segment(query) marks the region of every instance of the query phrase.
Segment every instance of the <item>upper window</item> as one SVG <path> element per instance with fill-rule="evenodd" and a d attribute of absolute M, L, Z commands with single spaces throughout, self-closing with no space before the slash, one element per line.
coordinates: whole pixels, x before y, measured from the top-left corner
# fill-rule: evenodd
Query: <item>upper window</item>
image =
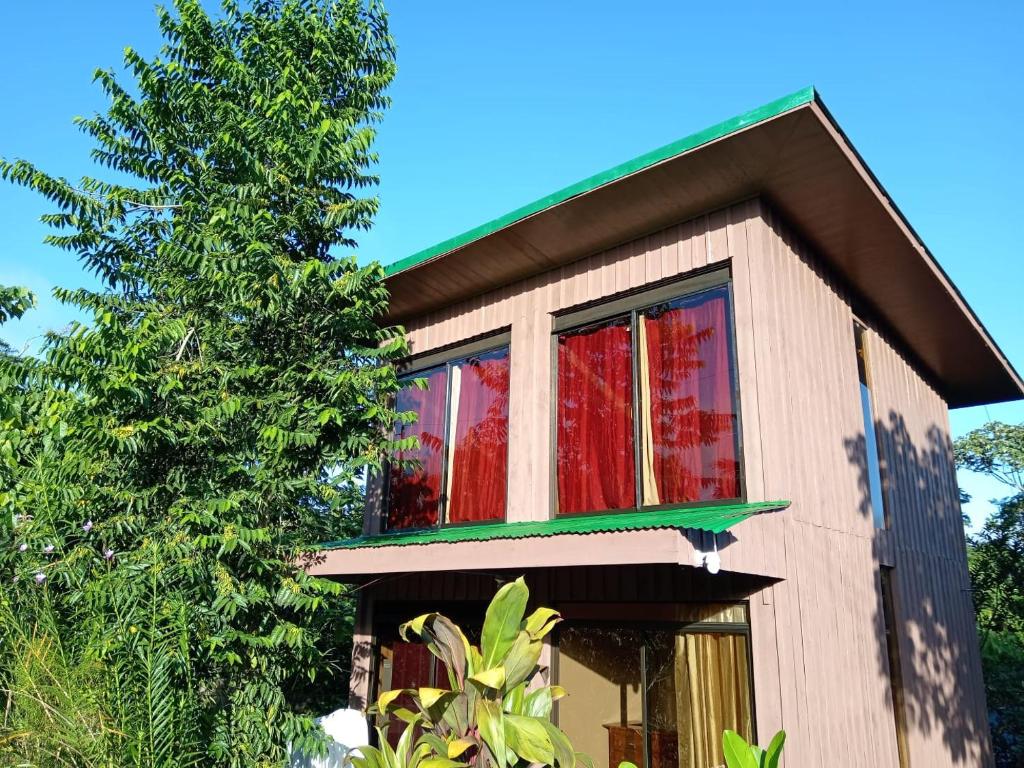
<path fill-rule="evenodd" d="M 388 486 L 387 527 L 391 529 L 429 527 L 441 524 L 501 520 L 505 515 L 507 488 L 508 408 L 509 396 L 509 350 L 503 347 L 429 368 L 406 378 L 397 398 L 397 410 L 416 412 L 415 422 L 396 425 L 396 438 L 417 438 L 415 446 L 399 452 L 391 468 Z"/>
<path fill-rule="evenodd" d="M 568 514 L 649 507 L 738 498 L 741 494 L 729 286 L 719 285 L 708 290 L 631 311 L 603 321 L 564 331 L 557 335 L 557 513 Z"/>
<path fill-rule="evenodd" d="M 882 478 L 880 445 L 876 431 L 873 410 L 866 342 L 866 330 L 864 326 L 855 321 L 853 326 L 859 378 L 859 390 L 865 438 L 865 475 L 867 482 L 868 499 L 874 523 L 877 528 L 889 528 L 889 521 L 884 499 Z"/>

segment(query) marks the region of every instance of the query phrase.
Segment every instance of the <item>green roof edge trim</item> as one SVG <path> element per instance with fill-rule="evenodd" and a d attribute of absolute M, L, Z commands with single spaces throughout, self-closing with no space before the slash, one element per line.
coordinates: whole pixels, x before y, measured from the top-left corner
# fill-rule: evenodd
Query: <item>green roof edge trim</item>
<path fill-rule="evenodd" d="M 816 100 L 816 91 L 812 85 L 798 91 L 651 151 L 582 180 L 518 208 L 506 214 L 386 266 L 385 271 L 388 277 L 392 276 L 473 242 L 532 215 L 619 179 L 763 121 L 770 119 Z"/>
<path fill-rule="evenodd" d="M 668 528 L 701 530 L 716 533 L 721 533 L 754 515 L 783 510 L 790 505 L 789 500 L 737 504 L 718 504 L 677 509 L 639 511 L 562 517 L 541 521 L 505 523 L 484 523 L 428 529 L 406 530 L 325 543 L 317 546 L 316 550 L 348 549 L 397 546 L 404 546 L 541 537 L 560 535 L 576 535 L 633 530 L 662 529 Z"/>

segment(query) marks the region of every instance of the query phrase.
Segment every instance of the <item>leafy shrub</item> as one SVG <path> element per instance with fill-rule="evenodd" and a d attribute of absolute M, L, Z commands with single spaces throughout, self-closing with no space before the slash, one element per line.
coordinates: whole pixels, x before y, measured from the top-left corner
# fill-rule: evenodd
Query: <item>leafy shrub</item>
<path fill-rule="evenodd" d="M 731 730 L 726 730 L 723 734 L 723 748 L 728 768 L 778 768 L 779 763 L 786 736 L 785 731 L 780 731 L 775 735 L 766 749 L 748 743 L 742 736 Z"/>
<path fill-rule="evenodd" d="M 425 613 L 400 627 L 402 638 L 419 637 L 446 669 L 449 688 L 398 689 L 381 693 L 369 712 L 407 723 L 395 750 L 388 744 L 386 728 L 378 727 L 379 748 L 367 747 L 353 761 L 358 768 L 457 768 L 471 764 L 481 768 L 509 768 L 535 764 L 574 768 L 578 761 L 590 765 L 590 760 L 574 750 L 567 736 L 551 722 L 552 704 L 566 692 L 554 685 L 528 687 L 537 670 L 544 639 L 560 619 L 557 611 L 542 607 L 525 616 L 529 591 L 522 578 L 501 587 L 487 608 L 479 648 L 471 645 L 459 627 L 439 613 Z M 411 701 L 414 709 L 405 706 L 404 701 Z"/>

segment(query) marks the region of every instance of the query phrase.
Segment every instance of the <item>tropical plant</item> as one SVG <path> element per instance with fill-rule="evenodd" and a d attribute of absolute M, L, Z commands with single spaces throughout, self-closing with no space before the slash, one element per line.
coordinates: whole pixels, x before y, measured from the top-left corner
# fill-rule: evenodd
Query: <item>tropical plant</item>
<path fill-rule="evenodd" d="M 772 739 L 768 747 L 763 749 L 756 745 L 749 744 L 742 736 L 731 730 L 725 730 L 723 734 L 723 750 L 728 768 L 778 768 L 786 736 L 785 732 L 780 730 Z"/>
<path fill-rule="evenodd" d="M 552 704 L 566 692 L 556 685 L 530 685 L 537 672 L 544 638 L 560 620 L 557 611 L 540 607 L 526 617 L 529 590 L 521 577 L 499 589 L 486 610 L 479 647 L 472 645 L 458 626 L 439 613 L 425 613 L 400 627 L 402 638 L 418 637 L 444 666 L 449 688 L 400 689 L 382 692 L 369 712 L 407 723 L 395 749 L 388 744 L 386 728 L 378 727 L 379 747 L 365 747 L 353 761 L 357 768 L 459 768 L 470 764 L 481 768 L 510 768 L 535 764 L 573 768 L 578 761 L 589 765 L 589 759 L 574 750 L 567 736 L 551 722 Z"/>
<path fill-rule="evenodd" d="M 981 646 L 981 653 L 995 762 L 998 768 L 1017 768 L 1024 763 L 1024 609 L 1024 453 L 1024 426 L 991 422 L 959 438 L 954 445 L 958 467 L 987 475 L 1006 485 L 1010 495 L 996 501 L 996 508 L 976 533 L 968 537 L 968 562 Z"/>
<path fill-rule="evenodd" d="M 157 10 L 165 45 L 153 59 L 126 49 L 127 84 L 110 70 L 95 73 L 110 108 L 78 123 L 96 143 L 91 156 L 111 175 L 72 182 L 23 160 L 0 160 L 0 177 L 35 190 L 54 204 L 48 242 L 74 254 L 102 283 L 99 289 L 54 291 L 89 320 L 47 335 L 37 357 L 0 353 L 0 581 L 3 593 L 4 651 L 0 656 L 1 742 L 12 750 L 53 739 L 81 743 L 74 726 L 38 713 L 67 711 L 61 691 L 80 696 L 104 766 L 190 764 L 197 746 L 203 766 L 248 766 L 279 764 L 289 741 L 309 755 L 324 747 L 311 715 L 342 704 L 351 607 L 340 584 L 308 576 L 295 563 L 309 544 L 342 535 L 358 512 L 361 476 L 390 456 L 397 379 L 393 362 L 407 353 L 402 332 L 381 324 L 388 305 L 381 266 L 356 263 L 353 234 L 370 227 L 377 205 L 372 144 L 396 64 L 386 14 L 376 0 L 225 0 L 219 13 L 207 13 L 197 0 L 175 0 L 173 8 Z M 32 303 L 27 291 L 1 288 L 0 321 L 22 314 Z M 55 750 L 50 764 L 87 764 Z M 38 683 L 48 704 L 33 710 L 32 690 Z M 24 753 L 11 760 L 45 764 Z"/>

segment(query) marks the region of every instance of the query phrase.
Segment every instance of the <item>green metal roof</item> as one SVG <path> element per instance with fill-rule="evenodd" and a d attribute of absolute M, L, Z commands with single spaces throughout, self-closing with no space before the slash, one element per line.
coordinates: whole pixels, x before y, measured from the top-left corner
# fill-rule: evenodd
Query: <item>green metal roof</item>
<path fill-rule="evenodd" d="M 721 533 L 754 515 L 781 510 L 790 506 L 788 500 L 740 504 L 714 505 L 677 509 L 640 511 L 563 517 L 542 521 L 506 523 L 486 523 L 438 528 L 398 531 L 320 544 L 319 549 L 348 549 L 391 546 L 404 546 L 553 536 L 667 528 L 700 530 L 715 533 Z"/>
<path fill-rule="evenodd" d="M 385 268 L 389 277 L 489 235 L 511 224 L 548 208 L 671 158 L 813 101 L 817 95 L 813 87 L 808 87 L 757 108 L 610 168 L 518 208 L 504 215 L 426 249 L 392 263 Z"/>

